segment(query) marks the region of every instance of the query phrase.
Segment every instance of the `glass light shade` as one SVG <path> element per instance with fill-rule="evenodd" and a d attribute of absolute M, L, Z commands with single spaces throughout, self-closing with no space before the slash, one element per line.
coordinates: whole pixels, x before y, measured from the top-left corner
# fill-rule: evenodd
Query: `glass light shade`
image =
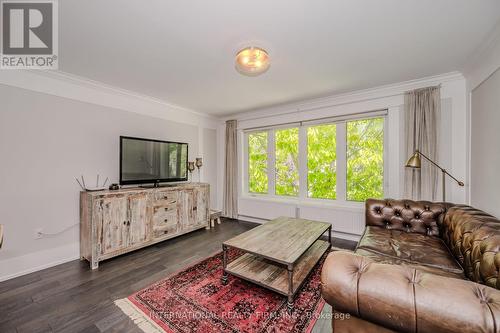
<path fill-rule="evenodd" d="M 260 48 L 254 47 L 247 47 L 237 53 L 236 58 L 236 67 L 237 71 L 244 75 L 249 76 L 256 76 L 261 74 L 265 72 L 269 69 L 270 65 L 270 59 L 268 53 L 264 50 Z"/>
<path fill-rule="evenodd" d="M 188 170 L 191 172 L 195 170 L 195 162 L 188 162 Z"/>
<path fill-rule="evenodd" d="M 202 158 L 196 158 L 196 167 L 200 168 L 200 166 L 201 168 L 203 164 L 202 162 Z"/>

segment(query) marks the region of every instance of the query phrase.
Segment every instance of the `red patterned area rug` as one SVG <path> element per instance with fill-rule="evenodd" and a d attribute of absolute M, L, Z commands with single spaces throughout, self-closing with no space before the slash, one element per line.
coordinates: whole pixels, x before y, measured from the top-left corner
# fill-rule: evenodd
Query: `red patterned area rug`
<path fill-rule="evenodd" d="M 145 333 L 167 332 L 172 333 L 187 332 L 210 333 L 229 332 L 234 333 L 245 332 L 250 333 L 273 332 L 310 332 L 319 316 L 325 301 L 321 298 L 320 275 L 324 257 L 315 267 L 295 298 L 293 313 L 287 312 L 286 297 L 230 275 L 228 285 L 222 285 L 220 279 L 222 275 L 222 253 L 219 253 L 154 284 L 126 298 L 115 302 Z M 230 251 L 229 255 L 231 260 L 240 255 L 238 251 Z"/>

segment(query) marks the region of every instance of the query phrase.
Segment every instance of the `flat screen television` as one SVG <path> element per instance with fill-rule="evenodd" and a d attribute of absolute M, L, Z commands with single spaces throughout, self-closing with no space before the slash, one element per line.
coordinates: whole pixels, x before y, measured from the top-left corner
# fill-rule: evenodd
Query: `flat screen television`
<path fill-rule="evenodd" d="M 122 136 L 120 138 L 120 184 L 123 185 L 170 182 L 177 181 L 187 181 L 188 144 L 178 142 L 164 141 Z"/>

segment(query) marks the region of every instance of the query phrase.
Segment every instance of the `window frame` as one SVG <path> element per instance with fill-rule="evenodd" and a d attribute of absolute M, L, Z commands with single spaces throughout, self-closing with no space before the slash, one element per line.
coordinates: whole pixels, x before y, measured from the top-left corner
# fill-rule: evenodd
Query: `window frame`
<path fill-rule="evenodd" d="M 388 154 L 389 149 L 388 142 L 388 131 L 389 127 L 387 110 L 383 110 L 386 112 L 381 114 L 380 111 L 369 113 L 363 113 L 363 116 L 344 117 L 337 120 L 333 119 L 323 119 L 286 124 L 252 129 L 246 130 L 242 130 L 242 182 L 241 186 L 242 190 L 241 197 L 245 199 L 254 198 L 284 203 L 317 205 L 351 207 L 360 207 L 365 203 L 361 202 L 347 200 L 347 122 L 361 120 L 376 118 L 383 118 L 383 187 L 384 195 L 387 195 L 389 187 L 388 180 L 388 165 L 389 167 Z M 336 199 L 320 198 L 314 198 L 308 197 L 308 165 L 307 167 L 308 144 L 307 129 L 312 126 L 323 125 L 328 125 L 331 124 L 336 124 L 336 148 L 337 164 L 336 175 L 337 179 L 336 184 Z M 276 158 L 275 131 L 279 129 L 286 129 L 288 128 L 298 128 L 299 132 L 299 190 L 297 196 L 284 196 L 275 194 L 275 181 L 276 177 L 275 162 Z M 249 133 L 268 132 L 267 160 L 268 164 L 268 193 L 257 193 L 249 192 L 248 183 L 249 176 L 248 171 L 249 158 L 248 139 Z"/>

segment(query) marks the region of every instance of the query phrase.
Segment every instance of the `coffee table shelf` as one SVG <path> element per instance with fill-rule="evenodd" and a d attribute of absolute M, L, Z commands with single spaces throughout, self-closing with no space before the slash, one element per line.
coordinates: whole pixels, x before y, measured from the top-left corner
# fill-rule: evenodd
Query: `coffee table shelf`
<path fill-rule="evenodd" d="M 233 275 L 260 285 L 270 289 L 288 297 L 289 293 L 288 272 L 287 267 L 279 264 L 267 259 L 252 254 L 246 253 L 228 264 L 226 268 L 227 272 Z M 316 240 L 311 246 L 298 260 L 294 267 L 293 284 L 293 294 L 295 294 L 307 277 L 313 268 L 324 254 L 331 247 L 328 242 L 321 240 Z"/>

